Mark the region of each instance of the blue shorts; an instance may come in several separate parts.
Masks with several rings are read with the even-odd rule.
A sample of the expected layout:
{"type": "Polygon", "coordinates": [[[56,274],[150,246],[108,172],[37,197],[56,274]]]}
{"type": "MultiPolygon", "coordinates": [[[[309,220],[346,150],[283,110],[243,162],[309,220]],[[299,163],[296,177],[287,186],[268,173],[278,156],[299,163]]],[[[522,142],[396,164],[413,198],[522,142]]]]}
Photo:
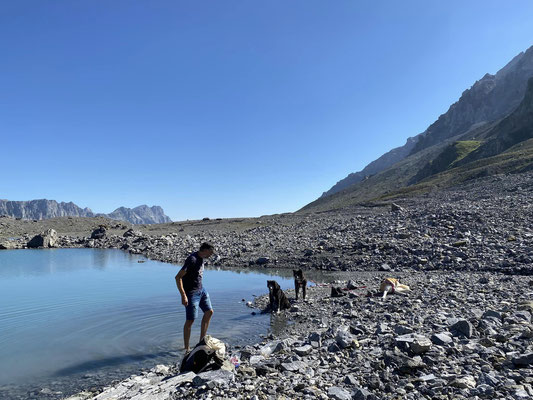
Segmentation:
{"type": "Polygon", "coordinates": [[[198,315],[198,307],[200,307],[204,313],[207,311],[212,310],[212,306],[210,300],[208,292],[203,288],[196,291],[186,293],[188,300],[188,304],[186,307],[186,320],[195,320],[198,315]]]}

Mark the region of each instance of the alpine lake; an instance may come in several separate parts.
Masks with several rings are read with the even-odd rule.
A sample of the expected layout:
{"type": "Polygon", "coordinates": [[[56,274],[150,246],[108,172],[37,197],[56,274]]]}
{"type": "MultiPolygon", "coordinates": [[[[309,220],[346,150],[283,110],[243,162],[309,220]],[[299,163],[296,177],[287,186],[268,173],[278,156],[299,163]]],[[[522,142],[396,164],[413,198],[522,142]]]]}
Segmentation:
{"type": "MultiPolygon", "coordinates": [[[[154,261],[118,250],[108,249],[40,249],[36,250],[1,250],[0,255],[0,399],[20,399],[35,398],[58,399],[94,387],[100,387],[159,364],[174,364],[180,362],[183,355],[182,329],[186,314],[174,279],[181,266],[154,261]]],[[[208,333],[232,346],[260,342],[262,335],[282,331],[287,323],[282,317],[264,314],[245,305],[256,296],[267,294],[266,280],[275,279],[283,289],[293,288],[292,270],[263,268],[239,270],[228,268],[207,267],[204,272],[203,282],[210,295],[214,311],[208,333]]],[[[192,330],[191,345],[199,339],[201,309],[192,330]]]]}

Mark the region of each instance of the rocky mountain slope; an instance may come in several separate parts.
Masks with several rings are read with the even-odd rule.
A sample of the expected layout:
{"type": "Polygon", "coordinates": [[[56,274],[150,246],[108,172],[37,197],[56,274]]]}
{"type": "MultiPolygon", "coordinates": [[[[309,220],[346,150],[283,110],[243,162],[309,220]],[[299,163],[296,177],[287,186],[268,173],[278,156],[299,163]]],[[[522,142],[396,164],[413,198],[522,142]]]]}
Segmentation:
{"type": "Polygon", "coordinates": [[[359,203],[389,200],[401,196],[418,194],[427,192],[496,174],[525,172],[533,169],[533,80],[530,80],[526,94],[522,102],[516,110],[504,119],[478,128],[422,150],[404,159],[388,169],[331,196],[320,198],[304,207],[301,212],[314,212],[339,209],[359,203]]]}
{"type": "Polygon", "coordinates": [[[533,76],[533,46],[518,55],[494,75],[487,74],[470,88],[465,91],[457,102],[450,106],[449,110],[422,133],[408,139],[404,146],[393,149],[368,165],[362,171],[348,175],[323,194],[322,197],[332,195],[387,169],[409,156],[432,146],[442,143],[447,140],[503,118],[516,108],[524,96],[528,79],[533,76]]]}
{"type": "Polygon", "coordinates": [[[118,208],[110,214],[94,214],[90,208],[81,208],[72,202],[67,203],[44,199],[25,201],[12,201],[0,199],[0,215],[4,215],[16,218],[38,220],[60,217],[94,217],[99,216],[129,222],[135,224],[145,224],[164,223],[171,222],[171,219],[165,215],[163,209],[158,206],[149,207],[145,205],[138,206],[132,209],[124,207],[118,208]]]}

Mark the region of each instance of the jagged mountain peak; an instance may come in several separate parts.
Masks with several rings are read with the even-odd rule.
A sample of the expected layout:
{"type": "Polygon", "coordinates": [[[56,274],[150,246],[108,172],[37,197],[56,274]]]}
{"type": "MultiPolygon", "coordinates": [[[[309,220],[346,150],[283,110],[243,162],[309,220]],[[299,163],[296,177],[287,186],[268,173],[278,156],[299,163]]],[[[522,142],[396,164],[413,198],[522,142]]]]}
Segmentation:
{"type": "Polygon", "coordinates": [[[40,199],[25,201],[12,201],[4,199],[0,201],[0,215],[6,215],[17,218],[28,219],[44,219],[69,216],[74,217],[90,217],[101,216],[129,222],[135,224],[150,224],[171,222],[170,218],[166,216],[163,210],[160,206],[149,207],[145,205],[138,206],[133,209],[122,207],[118,208],[110,214],[96,214],[88,207],[82,209],[72,202],[58,202],[54,200],[40,199]]]}

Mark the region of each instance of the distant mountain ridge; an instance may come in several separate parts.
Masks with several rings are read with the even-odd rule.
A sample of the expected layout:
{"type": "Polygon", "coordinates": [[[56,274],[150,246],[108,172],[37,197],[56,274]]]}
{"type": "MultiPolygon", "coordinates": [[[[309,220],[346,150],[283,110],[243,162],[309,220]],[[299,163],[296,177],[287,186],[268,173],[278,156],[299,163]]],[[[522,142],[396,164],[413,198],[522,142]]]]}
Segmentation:
{"type": "Polygon", "coordinates": [[[525,95],[528,79],[533,76],[533,46],[517,55],[494,75],[486,74],[468,89],[464,91],[458,101],[451,105],[447,112],[443,114],[423,132],[413,137],[408,138],[405,145],[391,150],[369,164],[361,171],[349,174],[346,178],[342,179],[327,191],[323,193],[322,198],[344,190],[351,186],[387,169],[411,155],[430,147],[442,143],[451,138],[468,132],[482,125],[496,121],[511,113],[520,103],[525,95]]]}
{"type": "Polygon", "coordinates": [[[106,216],[109,218],[128,221],[134,224],[152,224],[172,222],[170,218],[164,214],[163,209],[159,206],[148,207],[147,205],[142,205],[132,209],[124,207],[118,208],[106,216]]]}
{"type": "Polygon", "coordinates": [[[132,209],[124,207],[117,208],[116,210],[109,214],[100,213],[96,214],[89,208],[81,208],[72,202],[58,202],[54,200],[41,199],[26,201],[13,201],[0,199],[0,215],[7,215],[16,218],[41,220],[58,217],[92,217],[101,216],[117,220],[127,221],[133,224],[151,224],[172,222],[160,206],[152,206],[142,205],[132,209]]]}

